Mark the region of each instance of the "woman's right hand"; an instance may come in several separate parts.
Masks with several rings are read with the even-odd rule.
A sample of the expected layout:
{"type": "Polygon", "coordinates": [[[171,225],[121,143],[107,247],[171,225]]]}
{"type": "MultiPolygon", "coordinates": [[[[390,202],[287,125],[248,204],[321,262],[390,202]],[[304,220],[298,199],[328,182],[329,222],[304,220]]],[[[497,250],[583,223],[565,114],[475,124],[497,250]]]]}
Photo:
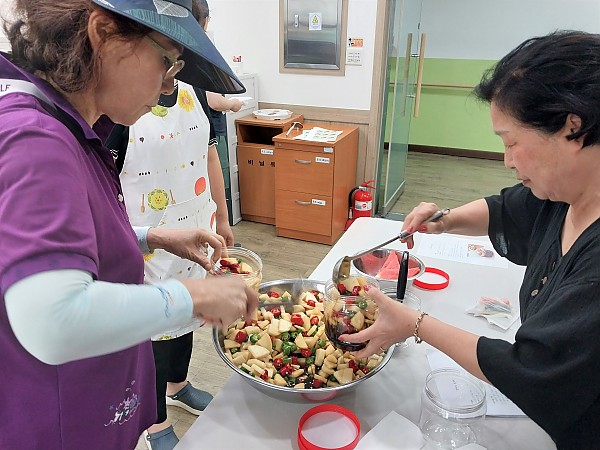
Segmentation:
{"type": "Polygon", "coordinates": [[[194,280],[190,279],[181,281],[191,294],[194,306],[193,314],[211,324],[222,326],[228,326],[240,317],[252,317],[258,306],[258,294],[246,285],[242,278],[235,276],[210,276],[204,279],[194,280]]]}
{"type": "Polygon", "coordinates": [[[378,305],[378,311],[374,323],[369,327],[357,333],[340,335],[339,340],[352,343],[359,343],[368,342],[366,347],[353,353],[356,358],[364,358],[387,349],[396,343],[400,342],[413,334],[416,317],[421,313],[387,296],[381,291],[373,287],[368,289],[367,295],[378,305]]]}
{"type": "MultiPolygon", "coordinates": [[[[425,220],[440,209],[435,203],[431,203],[421,202],[418,206],[414,208],[406,217],[403,223],[402,231],[406,231],[411,232],[415,231],[423,233],[438,234],[443,233],[445,230],[444,216],[440,219],[434,222],[423,223],[425,220]]],[[[414,247],[414,241],[412,236],[403,241],[410,250],[414,247]]]]}

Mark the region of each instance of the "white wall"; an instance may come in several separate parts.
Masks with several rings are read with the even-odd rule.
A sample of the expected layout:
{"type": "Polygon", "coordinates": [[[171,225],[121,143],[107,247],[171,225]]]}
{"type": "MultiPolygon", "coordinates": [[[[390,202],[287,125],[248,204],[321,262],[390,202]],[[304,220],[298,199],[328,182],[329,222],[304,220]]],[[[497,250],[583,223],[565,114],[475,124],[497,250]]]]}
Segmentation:
{"type": "Polygon", "coordinates": [[[481,59],[497,60],[527,38],[545,34],[558,29],[569,29],[600,33],[600,0],[423,0],[422,23],[421,31],[427,33],[427,41],[426,58],[481,59]]]}
{"type": "Polygon", "coordinates": [[[11,50],[7,39],[4,33],[3,24],[3,18],[7,18],[10,17],[9,13],[13,5],[13,0],[1,0],[0,3],[0,51],[6,51],[11,50]]]}
{"type": "Polygon", "coordinates": [[[279,73],[279,0],[209,0],[211,20],[209,26],[209,34],[214,35],[214,42],[228,63],[234,55],[241,55],[243,59],[244,71],[258,73],[260,102],[368,110],[370,106],[370,94],[372,81],[373,49],[375,38],[376,0],[348,0],[348,37],[364,39],[364,47],[362,51],[363,66],[346,66],[346,76],[311,75],[279,73]]]}

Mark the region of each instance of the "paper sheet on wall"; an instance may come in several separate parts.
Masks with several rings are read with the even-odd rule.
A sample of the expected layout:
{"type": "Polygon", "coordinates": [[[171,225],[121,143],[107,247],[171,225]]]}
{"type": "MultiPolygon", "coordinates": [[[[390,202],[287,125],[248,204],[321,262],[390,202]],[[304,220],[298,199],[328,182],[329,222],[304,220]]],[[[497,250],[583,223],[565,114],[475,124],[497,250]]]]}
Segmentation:
{"type": "MultiPolygon", "coordinates": [[[[484,383],[486,391],[487,412],[486,416],[509,417],[524,417],[525,415],[522,410],[496,388],[487,383],[484,383]]],[[[440,351],[433,349],[427,349],[426,352],[429,364],[432,370],[443,368],[451,368],[463,370],[460,366],[449,357],[440,351]]]]}
{"type": "Polygon", "coordinates": [[[493,248],[489,241],[456,237],[447,234],[445,235],[424,235],[418,247],[418,255],[431,257],[465,263],[491,267],[508,268],[508,260],[498,255],[493,248]]]}

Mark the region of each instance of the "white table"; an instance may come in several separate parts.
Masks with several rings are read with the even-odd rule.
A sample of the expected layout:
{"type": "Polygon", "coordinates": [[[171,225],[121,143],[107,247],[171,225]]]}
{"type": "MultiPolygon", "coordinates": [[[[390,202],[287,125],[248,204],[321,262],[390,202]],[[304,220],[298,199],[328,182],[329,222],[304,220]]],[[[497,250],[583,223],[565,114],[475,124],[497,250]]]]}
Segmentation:
{"type": "MultiPolygon", "coordinates": [[[[208,407],[182,438],[175,450],[222,449],[298,449],[296,440],[297,426],[300,416],[316,404],[299,404],[283,402],[262,394],[234,373],[208,407]]],[[[489,324],[482,318],[476,318],[463,312],[482,295],[506,297],[517,303],[523,268],[510,264],[505,268],[494,268],[419,256],[419,247],[429,235],[416,235],[413,253],[423,259],[427,266],[433,266],[448,272],[451,277],[450,285],[442,291],[427,291],[415,288],[410,288],[421,300],[421,308],[433,316],[477,334],[513,341],[518,323],[505,332],[489,324]]],[[[425,355],[427,344],[417,345],[413,342],[406,348],[397,350],[386,367],[352,392],[337,397],[329,401],[351,409],[361,421],[361,435],[365,434],[393,410],[418,424],[420,405],[420,393],[430,368],[425,355]]],[[[311,275],[310,279],[323,280],[330,278],[333,266],[340,258],[374,246],[400,232],[401,222],[375,218],[359,218],[339,240],[311,275]]],[[[547,434],[529,418],[499,418],[487,417],[485,421],[486,435],[483,444],[490,450],[543,450],[556,448],[547,434]]],[[[406,250],[405,244],[395,243],[388,246],[406,250]]],[[[475,238],[489,242],[487,238],[475,238]]]]}

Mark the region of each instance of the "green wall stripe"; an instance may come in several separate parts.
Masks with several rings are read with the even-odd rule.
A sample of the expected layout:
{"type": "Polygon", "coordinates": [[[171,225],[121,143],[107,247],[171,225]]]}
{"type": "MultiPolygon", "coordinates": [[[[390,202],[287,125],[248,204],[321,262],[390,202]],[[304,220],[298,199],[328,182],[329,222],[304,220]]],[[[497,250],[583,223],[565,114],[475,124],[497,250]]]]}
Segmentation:
{"type": "MultiPolygon", "coordinates": [[[[412,119],[410,130],[410,144],[497,152],[504,152],[503,143],[493,132],[489,115],[489,106],[476,100],[470,89],[430,87],[422,87],[420,116],[412,119]]],[[[477,85],[484,71],[496,62],[492,60],[476,60],[427,58],[424,63],[423,76],[423,83],[477,85]]]]}

